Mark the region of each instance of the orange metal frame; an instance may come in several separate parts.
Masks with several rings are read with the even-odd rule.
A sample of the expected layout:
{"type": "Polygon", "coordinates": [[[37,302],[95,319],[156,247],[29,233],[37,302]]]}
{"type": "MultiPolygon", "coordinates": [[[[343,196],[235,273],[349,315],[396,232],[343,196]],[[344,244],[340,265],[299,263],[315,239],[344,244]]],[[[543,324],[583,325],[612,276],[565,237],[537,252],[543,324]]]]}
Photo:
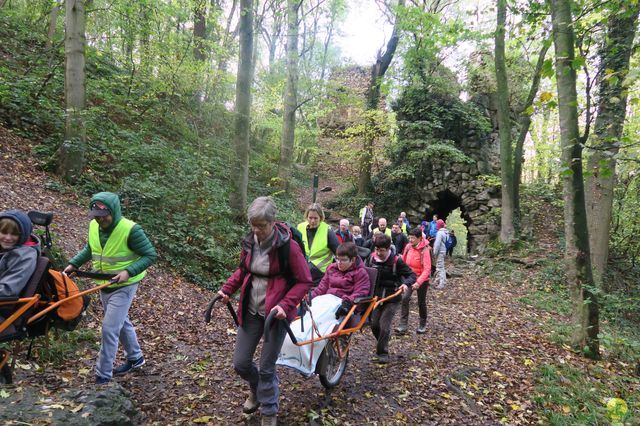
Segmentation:
{"type": "MultiPolygon", "coordinates": [[[[27,324],[30,324],[55,309],[62,304],[69,301],[83,296],[89,294],[94,293],[113,284],[109,282],[93,288],[85,290],[56,302],[44,302],[40,300],[41,298],[40,294],[11,301],[0,301],[0,306],[21,305],[21,306],[0,324],[0,333],[9,327],[13,322],[24,314],[28,310],[35,305],[42,305],[47,307],[34,315],[27,320],[27,324]]],[[[2,352],[2,358],[0,361],[0,369],[7,363],[10,354],[6,350],[2,352]]]]}
{"type": "MultiPolygon", "coordinates": [[[[327,339],[336,339],[341,336],[348,335],[361,330],[367,319],[373,310],[383,303],[401,294],[402,290],[401,289],[388,296],[381,299],[375,296],[368,302],[368,306],[357,325],[351,328],[345,328],[358,306],[354,304],[337,329],[328,334],[300,342],[294,343],[298,346],[303,346],[327,339]]],[[[350,340],[343,349],[340,345],[336,345],[338,358],[343,358],[350,348],[351,343],[350,340]]],[[[313,320],[312,321],[312,327],[314,327],[313,320]]]]}

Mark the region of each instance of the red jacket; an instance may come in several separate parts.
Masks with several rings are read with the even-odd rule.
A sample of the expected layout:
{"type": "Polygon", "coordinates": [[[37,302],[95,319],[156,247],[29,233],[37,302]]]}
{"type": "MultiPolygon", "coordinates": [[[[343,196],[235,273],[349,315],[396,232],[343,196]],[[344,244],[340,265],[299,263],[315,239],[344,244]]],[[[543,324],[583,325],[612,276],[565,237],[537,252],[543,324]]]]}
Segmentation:
{"type": "Polygon", "coordinates": [[[365,269],[362,261],[357,258],[355,263],[345,272],[340,271],[336,262],[330,265],[327,269],[322,279],[317,287],[312,292],[311,297],[327,294],[331,294],[351,302],[358,297],[369,296],[370,284],[369,276],[365,269]]]}
{"type": "Polygon", "coordinates": [[[403,255],[403,259],[408,266],[413,270],[417,277],[416,283],[422,286],[422,284],[429,281],[431,270],[431,255],[428,242],[424,237],[415,249],[410,243],[406,245],[403,255]]]}
{"type": "MultiPolygon", "coordinates": [[[[298,244],[291,240],[289,230],[277,222],[274,228],[276,233],[273,240],[273,248],[269,253],[269,276],[266,293],[265,310],[266,316],[277,305],[283,308],[290,322],[295,318],[297,311],[296,307],[312,286],[311,276],[307,262],[298,244]],[[289,254],[289,265],[291,276],[295,278],[295,283],[289,287],[287,281],[287,276],[280,274],[280,268],[278,256],[278,249],[288,241],[290,245],[289,254]]],[[[239,323],[243,325],[243,315],[248,303],[252,275],[249,269],[251,264],[252,249],[255,242],[253,233],[249,233],[243,240],[241,258],[244,264],[237,268],[221,289],[226,295],[232,295],[240,288],[240,296],[237,314],[239,323]]]]}

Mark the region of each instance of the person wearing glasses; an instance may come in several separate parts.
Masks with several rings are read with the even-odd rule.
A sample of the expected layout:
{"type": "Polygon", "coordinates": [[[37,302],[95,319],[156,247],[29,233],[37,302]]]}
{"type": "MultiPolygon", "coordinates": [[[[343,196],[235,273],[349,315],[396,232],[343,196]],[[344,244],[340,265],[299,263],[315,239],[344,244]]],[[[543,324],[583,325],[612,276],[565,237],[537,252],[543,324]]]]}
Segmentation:
{"type": "MultiPolygon", "coordinates": [[[[355,299],[369,295],[370,287],[369,276],[364,267],[364,263],[359,259],[357,248],[353,242],[347,242],[337,247],[336,254],[336,262],[331,264],[317,287],[311,292],[311,298],[326,294],[331,294],[341,298],[343,302],[336,312],[336,319],[343,317],[348,313],[352,306],[355,299]]],[[[357,320],[357,316],[353,316],[350,320],[350,324],[357,320]]]]}
{"type": "Polygon", "coordinates": [[[276,371],[276,361],[284,341],[286,331],[281,321],[277,321],[269,331],[268,341],[263,342],[258,365],[253,360],[255,351],[264,334],[265,319],[273,311],[277,319],[287,318],[290,322],[295,318],[298,305],[312,285],[309,269],[305,258],[298,244],[292,240],[291,231],[287,225],[276,221],[277,209],[272,197],[258,197],[250,205],[247,212],[251,230],[242,241],[242,248],[240,265],[218,292],[224,304],[228,302],[231,295],[240,289],[240,295],[237,314],[239,324],[233,358],[233,366],[238,375],[250,385],[250,393],[243,405],[243,412],[248,414],[260,409],[262,425],[276,425],[279,406],[279,381],[276,371]],[[280,262],[280,250],[284,250],[288,245],[288,260],[283,268],[280,262]]]}

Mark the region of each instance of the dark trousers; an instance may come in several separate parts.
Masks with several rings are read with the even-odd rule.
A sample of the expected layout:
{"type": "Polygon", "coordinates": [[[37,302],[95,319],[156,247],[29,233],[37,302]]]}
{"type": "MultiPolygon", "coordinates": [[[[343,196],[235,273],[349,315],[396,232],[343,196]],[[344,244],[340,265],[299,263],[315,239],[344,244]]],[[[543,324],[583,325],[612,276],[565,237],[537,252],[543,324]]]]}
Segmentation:
{"type": "Polygon", "coordinates": [[[252,392],[257,395],[257,400],[261,404],[260,409],[262,415],[269,416],[277,414],[279,407],[279,379],[276,373],[276,362],[285,337],[286,331],[281,321],[276,321],[269,332],[269,343],[263,342],[258,368],[253,360],[254,353],[263,335],[265,319],[261,316],[251,314],[247,312],[243,319],[243,326],[238,327],[233,362],[234,369],[241,377],[249,383],[252,392]]]}
{"type": "MultiPolygon", "coordinates": [[[[417,299],[420,321],[420,325],[425,325],[427,318],[427,308],[426,299],[428,287],[428,282],[424,282],[417,290],[417,299]]],[[[408,324],[409,312],[411,298],[413,293],[413,289],[410,286],[408,291],[404,293],[401,304],[401,310],[400,325],[406,328],[408,324]]]]}
{"type": "Polygon", "coordinates": [[[364,222],[361,229],[362,235],[365,240],[369,238],[370,232],[369,227],[371,226],[372,222],[364,222]]]}
{"type": "Polygon", "coordinates": [[[388,345],[391,334],[391,328],[394,317],[399,308],[399,302],[392,303],[386,302],[374,310],[371,315],[371,328],[374,335],[377,340],[376,353],[379,355],[384,355],[388,354],[388,345]]]}

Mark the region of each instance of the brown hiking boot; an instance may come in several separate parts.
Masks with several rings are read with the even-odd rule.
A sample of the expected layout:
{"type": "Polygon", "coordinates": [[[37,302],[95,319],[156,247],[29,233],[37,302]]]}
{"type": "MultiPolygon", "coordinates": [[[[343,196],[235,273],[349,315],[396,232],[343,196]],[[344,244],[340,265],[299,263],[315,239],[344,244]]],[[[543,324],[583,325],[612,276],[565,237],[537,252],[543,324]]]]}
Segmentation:
{"type": "Polygon", "coordinates": [[[242,409],[243,413],[248,414],[250,414],[254,412],[258,409],[260,404],[257,400],[257,397],[255,393],[251,392],[250,392],[249,396],[248,396],[243,405],[242,409]]]}

